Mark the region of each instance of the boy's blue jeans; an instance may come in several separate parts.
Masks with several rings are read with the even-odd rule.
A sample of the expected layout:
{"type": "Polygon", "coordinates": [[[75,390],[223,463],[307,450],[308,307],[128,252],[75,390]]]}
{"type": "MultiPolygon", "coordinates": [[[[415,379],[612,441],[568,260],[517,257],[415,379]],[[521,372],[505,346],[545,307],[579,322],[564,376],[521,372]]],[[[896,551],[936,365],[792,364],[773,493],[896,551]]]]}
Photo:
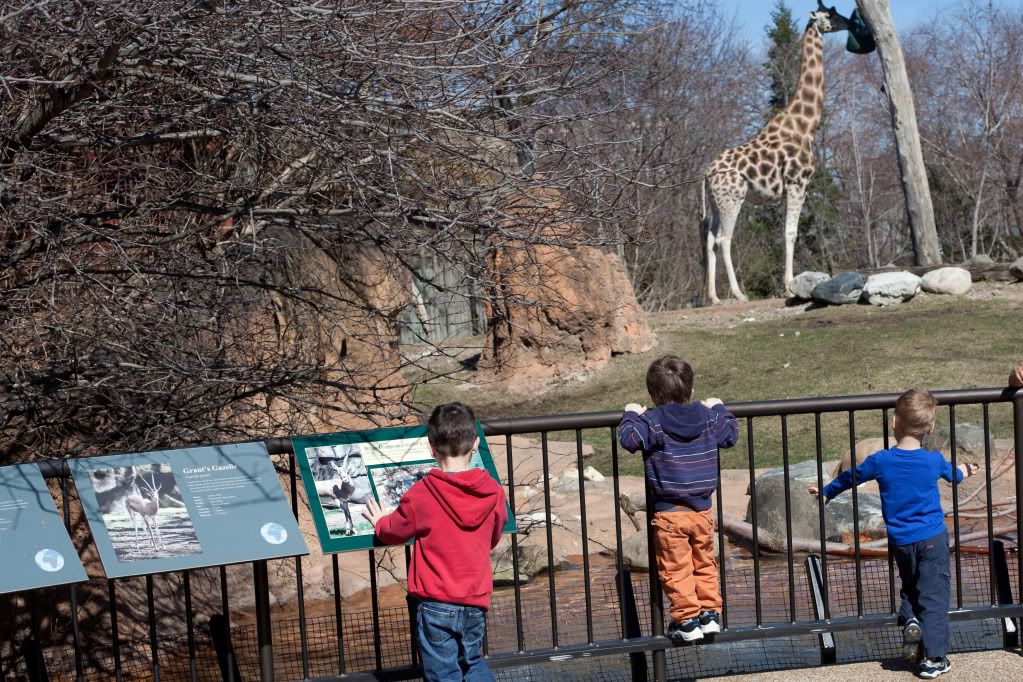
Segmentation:
{"type": "Polygon", "coordinates": [[[482,645],[485,628],[485,613],[482,608],[429,600],[419,600],[416,617],[418,639],[425,682],[494,682],[494,678],[482,654],[482,645]]]}
{"type": "Polygon", "coordinates": [[[939,658],[947,655],[950,639],[948,610],[950,605],[950,566],[947,531],[943,530],[938,534],[918,542],[894,547],[894,555],[901,579],[901,592],[902,600],[899,616],[900,626],[915,616],[921,624],[923,653],[927,658],[939,658]]]}

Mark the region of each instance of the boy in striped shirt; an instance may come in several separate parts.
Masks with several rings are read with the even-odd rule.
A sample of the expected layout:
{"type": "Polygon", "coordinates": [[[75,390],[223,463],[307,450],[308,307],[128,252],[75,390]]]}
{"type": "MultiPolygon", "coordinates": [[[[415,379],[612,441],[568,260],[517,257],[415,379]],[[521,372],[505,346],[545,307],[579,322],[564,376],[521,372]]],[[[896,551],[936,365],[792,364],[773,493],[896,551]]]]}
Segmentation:
{"type": "Polygon", "coordinates": [[[649,410],[635,403],[628,404],[617,432],[621,445],[631,453],[642,449],[647,481],[652,493],[654,508],[653,524],[659,577],[671,604],[671,622],[666,633],[674,643],[697,641],[720,630],[718,613],[721,607],[718,571],[713,548],[714,521],[711,512],[711,496],[718,486],[718,448],[734,446],[738,438],[738,425],[734,417],[716,397],[691,404],[694,372],[689,364],[676,356],[669,355],[652,362],[646,374],[647,389],[655,407],[649,410]]]}

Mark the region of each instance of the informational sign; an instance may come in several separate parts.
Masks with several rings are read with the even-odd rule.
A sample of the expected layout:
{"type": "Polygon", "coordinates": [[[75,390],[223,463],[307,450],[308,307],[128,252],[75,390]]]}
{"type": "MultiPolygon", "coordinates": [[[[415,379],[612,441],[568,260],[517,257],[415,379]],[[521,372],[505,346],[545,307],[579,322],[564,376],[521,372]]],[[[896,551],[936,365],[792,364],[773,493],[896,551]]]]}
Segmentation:
{"type": "Polygon", "coordinates": [[[35,463],[0,467],[0,567],[0,593],[9,593],[89,580],[39,469],[35,463]]]}
{"type": "Polygon", "coordinates": [[[244,443],[71,460],[73,477],[108,578],[114,578],[308,554],[308,550],[263,442],[244,443]]]}
{"type": "MultiPolygon", "coordinates": [[[[386,510],[393,510],[407,490],[437,466],[429,448],[426,425],[329,434],[291,439],[301,472],[323,552],[331,553],[371,548],[380,544],[374,539],[374,528],[362,515],[370,498],[374,499],[386,510]]],[[[491,453],[480,428],[476,425],[481,443],[470,461],[470,467],[484,469],[500,483],[491,453]]],[[[511,513],[504,530],[511,533],[516,529],[511,513]]]]}

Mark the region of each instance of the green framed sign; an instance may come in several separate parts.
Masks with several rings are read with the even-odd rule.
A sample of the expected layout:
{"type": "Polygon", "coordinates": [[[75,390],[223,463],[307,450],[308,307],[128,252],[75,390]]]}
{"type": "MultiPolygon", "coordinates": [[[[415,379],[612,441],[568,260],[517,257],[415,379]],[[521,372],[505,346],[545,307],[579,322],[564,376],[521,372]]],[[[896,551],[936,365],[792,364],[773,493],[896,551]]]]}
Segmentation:
{"type": "MultiPolygon", "coordinates": [[[[367,549],[383,546],[374,536],[374,527],[361,515],[371,497],[386,509],[393,510],[407,490],[436,466],[429,448],[426,425],[421,425],[319,435],[292,438],[292,442],[323,552],[330,553],[367,549]]],[[[500,484],[500,479],[481,428],[477,422],[480,445],[470,461],[470,467],[484,469],[500,484]]],[[[516,531],[510,508],[504,532],[516,531]]]]}
{"type": "Polygon", "coordinates": [[[0,594],[16,592],[86,581],[88,578],[38,466],[31,463],[0,467],[0,554],[3,568],[0,572],[0,594]]]}
{"type": "Polygon", "coordinates": [[[86,458],[69,461],[82,505],[108,578],[115,578],[295,556],[309,553],[264,443],[254,442],[86,458]]]}

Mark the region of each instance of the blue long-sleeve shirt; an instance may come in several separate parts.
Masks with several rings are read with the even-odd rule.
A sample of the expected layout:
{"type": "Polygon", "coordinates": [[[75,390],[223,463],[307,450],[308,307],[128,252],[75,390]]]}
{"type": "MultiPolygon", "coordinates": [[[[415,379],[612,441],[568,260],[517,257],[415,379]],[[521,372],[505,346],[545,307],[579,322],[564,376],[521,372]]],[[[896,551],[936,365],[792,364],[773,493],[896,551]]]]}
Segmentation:
{"type": "Polygon", "coordinates": [[[642,413],[625,412],[618,430],[619,442],[629,452],[643,451],[646,477],[651,484],[655,511],[665,511],[680,507],[703,511],[711,507],[711,495],[718,485],[718,447],[731,447],[738,441],[738,427],[735,417],[719,404],[709,409],[701,403],[668,403],[642,413]]]}
{"type": "MultiPolygon", "coordinates": [[[[937,483],[938,478],[959,482],[964,478],[962,472],[956,469],[938,452],[921,449],[911,450],[892,448],[880,451],[866,458],[855,470],[856,485],[871,480],[878,480],[883,515],[890,538],[895,545],[910,544],[934,536],[946,528],[937,483]]],[[[852,487],[852,470],[846,470],[825,487],[822,493],[827,500],[852,487]]]]}

